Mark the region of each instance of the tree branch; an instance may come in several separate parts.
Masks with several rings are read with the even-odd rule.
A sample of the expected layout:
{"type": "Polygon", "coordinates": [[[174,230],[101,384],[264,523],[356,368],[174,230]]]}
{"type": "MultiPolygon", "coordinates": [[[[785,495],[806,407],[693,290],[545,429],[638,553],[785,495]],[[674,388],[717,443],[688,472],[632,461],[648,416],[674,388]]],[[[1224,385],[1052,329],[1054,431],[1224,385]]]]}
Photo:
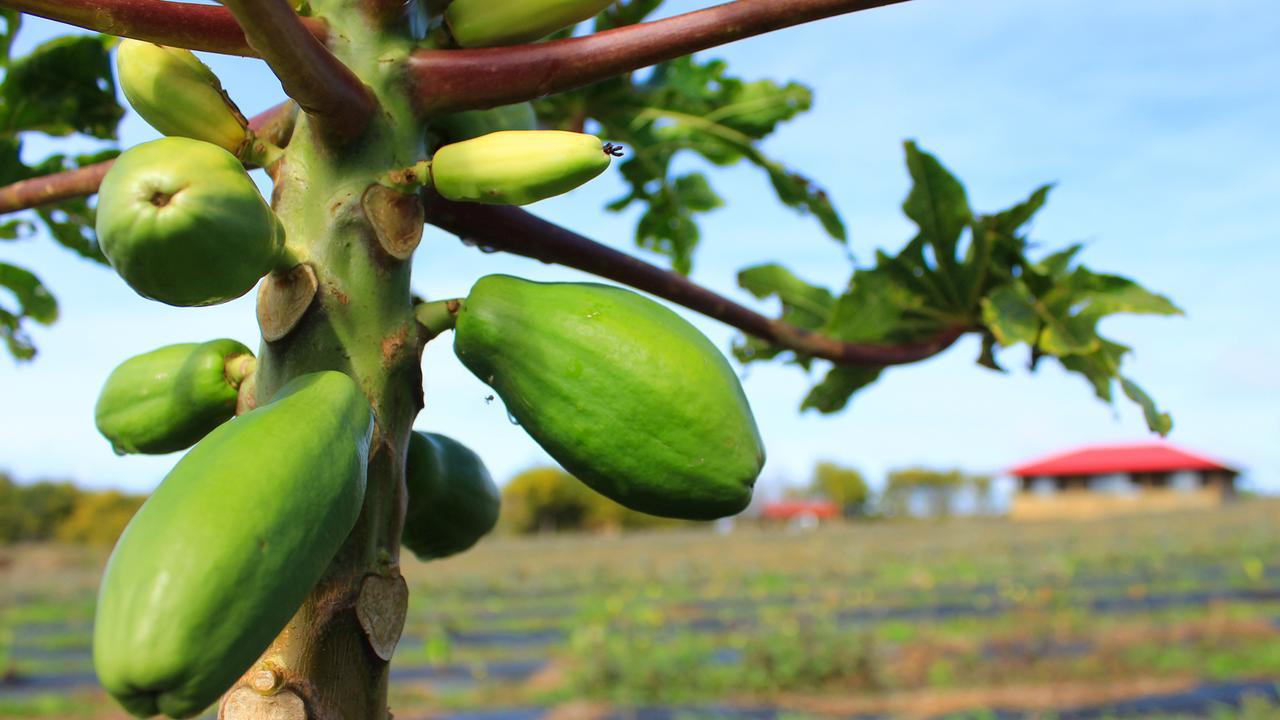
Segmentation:
{"type": "Polygon", "coordinates": [[[802,354],[830,360],[839,364],[874,366],[904,364],[923,360],[944,350],[966,332],[968,328],[954,328],[924,342],[899,345],[865,344],[842,342],[760,314],[696,284],[684,276],[654,266],[535,216],[517,207],[451,202],[431,192],[423,192],[428,222],[481,247],[495,249],[581,270],[628,285],[679,304],[770,342],[802,354]]]}
{"type": "Polygon", "coordinates": [[[222,0],[245,32],[249,44],[269,65],[280,80],[285,91],[316,123],[321,134],[327,141],[340,144],[357,137],[364,131],[375,111],[375,101],[371,92],[358,77],[309,32],[286,0],[222,0]]]}
{"type": "MultiPolygon", "coordinates": [[[[109,160],[79,168],[23,180],[0,188],[0,215],[96,193],[104,176],[114,161],[109,160]]],[[[257,115],[249,120],[249,126],[258,136],[280,146],[286,145],[292,130],[296,107],[291,101],[286,101],[257,115]]]]}
{"type": "Polygon", "coordinates": [[[738,0],[719,6],[664,19],[558,41],[496,48],[450,50],[422,49],[411,55],[408,66],[418,113],[428,115],[511,104],[563,92],[684,55],[759,34],[824,18],[904,2],[908,0],[738,0]]]}
{"type": "MultiPolygon", "coordinates": [[[[159,0],[0,0],[0,6],[98,32],[149,41],[170,46],[235,55],[255,56],[235,18],[223,7],[159,0]]],[[[322,21],[306,19],[305,23],[310,34],[322,39],[326,36],[326,27],[322,21]]]]}

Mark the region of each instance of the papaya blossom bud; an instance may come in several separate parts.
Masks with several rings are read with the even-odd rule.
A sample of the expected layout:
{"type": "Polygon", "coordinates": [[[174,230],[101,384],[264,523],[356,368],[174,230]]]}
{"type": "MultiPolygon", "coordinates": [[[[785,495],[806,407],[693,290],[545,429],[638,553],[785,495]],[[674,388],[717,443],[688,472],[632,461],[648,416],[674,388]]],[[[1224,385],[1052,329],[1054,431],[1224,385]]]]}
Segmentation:
{"type": "Polygon", "coordinates": [[[166,136],[180,136],[209,142],[238,155],[249,140],[247,121],[226,94],[217,76],[189,50],[163,46],[144,41],[125,39],[120,44],[117,54],[117,68],[121,86],[129,103],[149,124],[166,136]]]}
{"type": "Polygon", "coordinates": [[[495,132],[473,139],[446,145],[438,149],[431,161],[431,178],[436,191],[446,199],[481,203],[523,205],[567,192],[598,176],[609,166],[612,157],[598,138],[589,134],[552,130],[495,132]]]}

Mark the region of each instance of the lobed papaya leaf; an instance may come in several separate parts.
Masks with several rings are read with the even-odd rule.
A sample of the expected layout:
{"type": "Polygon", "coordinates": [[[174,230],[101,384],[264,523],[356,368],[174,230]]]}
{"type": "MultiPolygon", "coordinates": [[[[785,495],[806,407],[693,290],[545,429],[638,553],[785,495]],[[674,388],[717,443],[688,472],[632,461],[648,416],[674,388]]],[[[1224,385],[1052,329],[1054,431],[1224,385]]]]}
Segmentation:
{"type": "Polygon", "coordinates": [[[116,139],[118,124],[124,112],[117,102],[109,52],[114,40],[104,35],[86,36],[78,35],[56,38],[41,45],[27,55],[10,62],[0,89],[0,129],[7,133],[22,131],[37,131],[56,137],[79,133],[102,139],[116,139]]]}
{"type": "MultiPolygon", "coordinates": [[[[1173,315],[1182,313],[1167,297],[1147,290],[1128,278],[1093,272],[1076,261],[1083,247],[1075,244],[1033,261],[1027,258],[1025,228],[1046,202],[1053,185],[1040,186],[1025,200],[1002,212],[974,216],[963,185],[934,157],[908,141],[905,152],[913,186],[902,209],[920,230],[896,255],[878,249],[874,266],[856,270],[846,291],[824,306],[827,318],[820,331],[831,338],[852,343],[913,343],[950,329],[969,328],[981,334],[982,347],[976,363],[1003,373],[996,350],[1025,344],[1029,350],[1031,371],[1042,357],[1056,358],[1067,370],[1084,376],[1101,400],[1111,403],[1113,384],[1119,379],[1126,396],[1142,407],[1150,429],[1165,434],[1172,423],[1147,394],[1120,374],[1121,360],[1131,349],[1098,334],[1100,319],[1118,313],[1173,315]],[[962,255],[959,250],[966,229],[971,240],[962,255]]],[[[776,294],[783,299],[782,320],[813,330],[812,317],[798,313],[798,287],[820,292],[776,266],[761,266],[740,272],[739,283],[758,297],[776,294]]],[[[846,407],[852,395],[878,378],[883,369],[836,365],[808,394],[801,407],[832,413],[846,407]]],[[[749,338],[735,345],[735,353],[742,362],[773,359],[786,350],[749,338]]]]}

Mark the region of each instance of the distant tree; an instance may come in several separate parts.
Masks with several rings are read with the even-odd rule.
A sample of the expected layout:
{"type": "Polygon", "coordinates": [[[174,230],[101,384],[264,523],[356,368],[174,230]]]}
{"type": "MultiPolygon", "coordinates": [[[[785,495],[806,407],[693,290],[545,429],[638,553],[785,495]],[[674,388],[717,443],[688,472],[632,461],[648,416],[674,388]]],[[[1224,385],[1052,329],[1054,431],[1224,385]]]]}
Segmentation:
{"type": "Polygon", "coordinates": [[[880,502],[882,512],[889,515],[904,516],[911,514],[918,502],[922,507],[923,514],[933,517],[947,517],[955,510],[957,498],[963,493],[972,493],[975,511],[984,513],[989,510],[989,494],[991,478],[985,475],[971,475],[957,469],[941,470],[918,467],[890,471],[880,502]]]}
{"type": "Polygon", "coordinates": [[[20,539],[23,520],[22,510],[19,501],[19,488],[10,476],[5,473],[0,473],[0,545],[10,544],[20,539]]]}
{"type": "Polygon", "coordinates": [[[589,514],[592,493],[571,475],[556,467],[537,467],[518,474],[507,483],[502,492],[502,524],[517,532],[526,533],[582,528],[589,514]]]}
{"type": "Polygon", "coordinates": [[[677,525],[682,521],[656,517],[628,509],[590,490],[570,474],[557,467],[548,466],[530,469],[515,476],[503,489],[501,525],[513,532],[524,533],[581,530],[599,530],[677,525]]]}
{"type": "Polygon", "coordinates": [[[846,517],[864,514],[866,510],[870,492],[864,477],[858,470],[823,461],[816,464],[809,486],[809,493],[813,496],[820,496],[830,501],[838,507],[846,517]]]}
{"type": "Polygon", "coordinates": [[[73,511],[56,529],[55,536],[59,541],[105,547],[113,545],[145,499],[112,490],[101,492],[82,494],[73,511]]]}

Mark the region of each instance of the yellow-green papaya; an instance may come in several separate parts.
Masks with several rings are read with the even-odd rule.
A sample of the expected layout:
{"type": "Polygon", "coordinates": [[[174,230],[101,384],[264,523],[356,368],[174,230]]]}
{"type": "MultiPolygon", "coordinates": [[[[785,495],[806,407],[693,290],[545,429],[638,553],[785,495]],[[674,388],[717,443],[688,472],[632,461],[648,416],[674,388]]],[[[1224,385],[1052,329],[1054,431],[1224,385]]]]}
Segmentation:
{"type": "Polygon", "coordinates": [[[613,0],[452,0],[445,10],[444,16],[449,30],[455,41],[462,47],[491,47],[531,42],[593,17],[612,4],[613,0]]]}
{"type": "Polygon", "coordinates": [[[602,173],[610,165],[611,157],[597,137],[588,134],[553,130],[531,130],[527,131],[500,131],[440,147],[431,159],[430,170],[432,183],[439,194],[450,200],[494,204],[524,205],[570,191],[602,173]]]}
{"type": "Polygon", "coordinates": [[[457,314],[454,349],[463,364],[498,393],[517,422],[565,469],[598,492],[631,509],[655,515],[689,519],[711,519],[741,512],[750,501],[752,488],[765,459],[758,430],[737,376],[722,354],[695,327],[667,308],[632,291],[593,283],[539,283],[499,274],[481,278],[472,288],[457,314]]]}
{"type": "Polygon", "coordinates": [[[104,178],[99,191],[96,230],[104,254],[121,277],[142,296],[177,306],[200,306],[222,303],[244,294],[281,262],[284,240],[282,226],[237,158],[217,145],[182,137],[168,137],[135,146],[119,156],[104,178]]]}
{"type": "Polygon", "coordinates": [[[117,70],[122,90],[129,103],[149,124],[166,136],[180,136],[212,143],[234,154],[239,154],[249,140],[247,121],[226,94],[217,76],[189,50],[164,46],[149,42],[127,38],[121,41],[117,51],[117,70]]]}
{"type": "Polygon", "coordinates": [[[372,421],[370,406],[355,382],[342,373],[327,371],[300,376],[283,387],[270,402],[214,429],[182,458],[129,523],[108,560],[99,591],[93,634],[93,665],[103,688],[132,714],[145,718],[160,713],[176,718],[194,716],[215,701],[267,648],[320,578],[356,522],[363,500],[372,421]]]}
{"type": "Polygon", "coordinates": [[[117,453],[161,454],[186,449],[235,414],[239,384],[253,367],[253,355],[249,349],[235,340],[221,339],[202,343],[185,343],[166,346],[128,359],[115,368],[106,381],[95,406],[95,421],[98,429],[111,443],[117,453]]]}
{"type": "Polygon", "coordinates": [[[496,525],[500,507],[500,492],[479,456],[462,444],[444,435],[414,431],[410,437],[406,466],[407,504],[402,543],[421,560],[444,558],[470,548],[496,525]]]}

